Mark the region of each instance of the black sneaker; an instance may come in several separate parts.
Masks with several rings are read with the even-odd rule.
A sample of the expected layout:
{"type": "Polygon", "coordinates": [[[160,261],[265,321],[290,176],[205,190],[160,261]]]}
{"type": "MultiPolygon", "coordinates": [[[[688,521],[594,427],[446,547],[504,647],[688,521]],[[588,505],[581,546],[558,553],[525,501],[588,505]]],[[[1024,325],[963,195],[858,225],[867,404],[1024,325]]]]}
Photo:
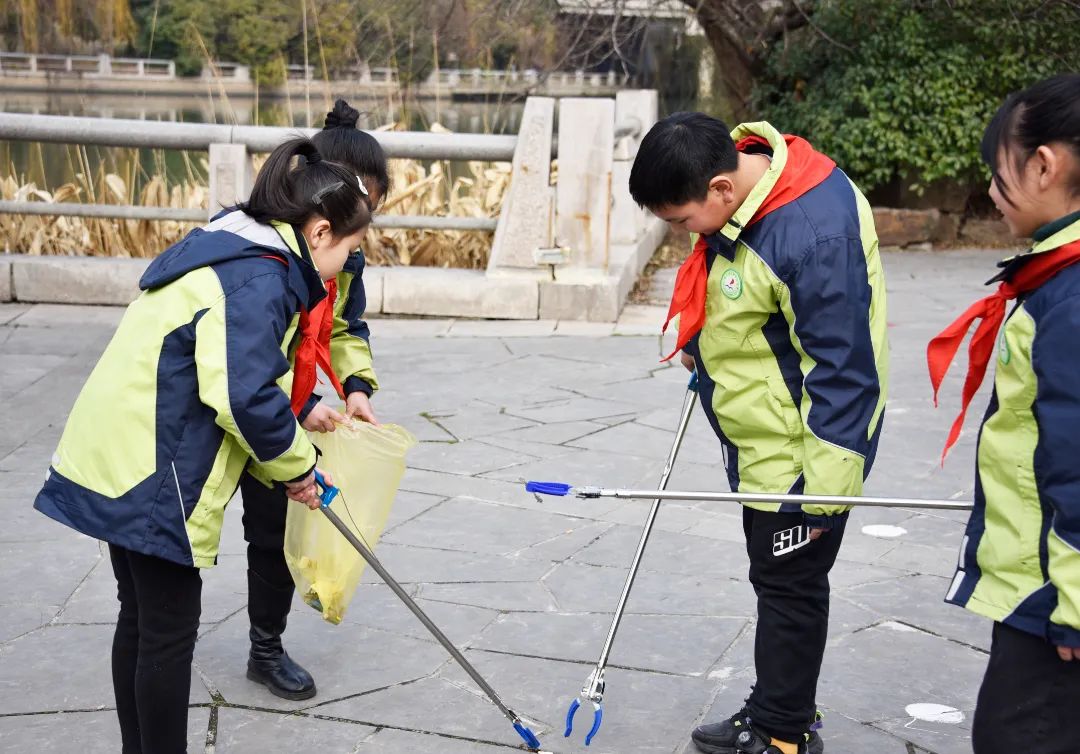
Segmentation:
{"type": "MultiPolygon", "coordinates": [[[[728,719],[717,723],[700,726],[692,732],[692,739],[697,749],[705,754],[781,754],[779,749],[770,745],[771,740],[769,736],[751,725],[751,721],[744,708],[728,719]]],[[[816,729],[804,734],[804,741],[799,743],[799,754],[823,754],[824,750],[823,742],[816,729]]]]}

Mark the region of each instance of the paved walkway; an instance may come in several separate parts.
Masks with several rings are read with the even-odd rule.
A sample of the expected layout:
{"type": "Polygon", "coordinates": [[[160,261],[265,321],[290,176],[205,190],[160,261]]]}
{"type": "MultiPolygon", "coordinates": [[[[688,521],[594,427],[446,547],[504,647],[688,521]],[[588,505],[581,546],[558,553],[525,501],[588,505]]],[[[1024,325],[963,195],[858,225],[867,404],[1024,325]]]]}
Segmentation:
{"type": "MultiPolygon", "coordinates": [[[[583,735],[560,736],[565,707],[584,681],[600,647],[646,512],[647,502],[538,500],[522,491],[521,480],[536,478],[620,486],[654,486],[668,449],[687,377],[682,369],[657,363],[662,346],[654,335],[663,310],[641,306],[616,326],[579,323],[502,323],[378,320],[371,323],[383,390],[375,402],[381,419],[408,426],[420,439],[378,554],[514,708],[536,722],[548,751],[583,752],[583,735]]],[[[30,508],[70,405],[119,318],[118,309],[0,306],[0,633],[0,750],[88,754],[120,751],[107,659],[116,607],[113,577],[100,545],[50,521],[30,508]]],[[[290,651],[318,677],[319,696],[310,702],[286,703],[245,679],[246,635],[244,556],[238,505],[228,511],[220,566],[205,572],[204,616],[191,695],[190,752],[495,753],[518,745],[512,729],[371,572],[342,626],[330,626],[298,601],[286,637],[290,651]]],[[[942,603],[962,533],[963,514],[864,510],[854,513],[834,576],[831,636],[819,691],[831,754],[957,754],[970,751],[969,730],[977,686],[986,661],[990,624],[942,603]],[[940,704],[960,710],[964,719],[954,724],[917,719],[907,709],[914,704],[940,704]],[[872,536],[865,527],[882,524],[903,528],[898,538],[872,536]]],[[[686,752],[689,729],[737,709],[752,682],[753,602],[737,509],[723,504],[669,504],[663,508],[611,660],[604,725],[592,752],[686,752]]],[[[930,497],[971,495],[973,437],[966,434],[943,470],[937,458],[956,403],[932,410],[923,357],[926,340],[977,294],[997,255],[962,253],[888,256],[893,383],[882,446],[867,492],[930,497]]],[[[716,442],[701,415],[696,415],[670,487],[726,489],[716,442]]]]}

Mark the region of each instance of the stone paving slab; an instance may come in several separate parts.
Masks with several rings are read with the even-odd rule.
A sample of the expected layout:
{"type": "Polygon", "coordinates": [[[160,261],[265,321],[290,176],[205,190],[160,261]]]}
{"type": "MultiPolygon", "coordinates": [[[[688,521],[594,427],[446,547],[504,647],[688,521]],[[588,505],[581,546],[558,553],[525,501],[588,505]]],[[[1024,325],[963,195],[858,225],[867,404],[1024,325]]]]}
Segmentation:
{"type": "MultiPolygon", "coordinates": [[[[671,442],[688,375],[679,366],[659,363],[671,340],[657,337],[664,306],[631,308],[619,325],[374,319],[372,344],[383,389],[374,400],[380,420],[405,425],[420,439],[378,550],[384,562],[517,710],[536,722],[551,752],[685,752],[693,725],[732,713],[752,685],[754,594],[748,583],[740,509],[732,504],[674,502],[663,505],[611,659],[604,730],[588,751],[580,735],[560,737],[566,706],[585,680],[601,646],[650,502],[534,497],[520,483],[531,478],[628,487],[654,487],[671,442]]],[[[123,313],[118,308],[0,305],[0,511],[0,750],[53,752],[119,750],[109,671],[109,647],[117,604],[106,549],[34,512],[31,506],[72,402],[123,313]]],[[[331,626],[297,599],[285,639],[291,653],[316,675],[320,695],[307,702],[285,702],[244,678],[247,627],[242,510],[238,500],[227,509],[219,566],[204,573],[204,608],[193,681],[189,752],[321,751],[357,754],[434,751],[448,753],[513,751],[520,743],[508,724],[369,569],[341,626],[331,626]]],[[[963,532],[965,513],[862,509],[852,514],[832,581],[831,634],[819,692],[828,750],[836,754],[956,754],[969,750],[971,714],[988,647],[990,623],[942,603],[963,532]],[[945,703],[964,714],[959,725],[926,724],[905,712],[913,703],[945,703]],[[901,527],[899,537],[877,537],[875,526],[901,527]]],[[[925,342],[979,294],[994,269],[995,253],[886,254],[892,358],[890,397],[882,443],[867,493],[971,498],[976,412],[943,468],[938,455],[959,396],[960,371],[947,378],[941,408],[933,411],[924,363],[925,342]]],[[[721,454],[706,421],[696,413],[669,487],[727,489],[721,454]]]]}

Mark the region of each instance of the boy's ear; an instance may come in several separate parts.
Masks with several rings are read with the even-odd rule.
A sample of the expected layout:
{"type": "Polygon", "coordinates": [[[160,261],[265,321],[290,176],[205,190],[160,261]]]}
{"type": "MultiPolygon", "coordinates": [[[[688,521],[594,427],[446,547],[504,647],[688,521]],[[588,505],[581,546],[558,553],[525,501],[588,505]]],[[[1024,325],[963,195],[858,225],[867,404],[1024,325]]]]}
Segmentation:
{"type": "Polygon", "coordinates": [[[733,180],[728,174],[719,174],[711,179],[709,185],[709,191],[715,193],[725,204],[729,204],[735,201],[735,189],[733,180]]]}

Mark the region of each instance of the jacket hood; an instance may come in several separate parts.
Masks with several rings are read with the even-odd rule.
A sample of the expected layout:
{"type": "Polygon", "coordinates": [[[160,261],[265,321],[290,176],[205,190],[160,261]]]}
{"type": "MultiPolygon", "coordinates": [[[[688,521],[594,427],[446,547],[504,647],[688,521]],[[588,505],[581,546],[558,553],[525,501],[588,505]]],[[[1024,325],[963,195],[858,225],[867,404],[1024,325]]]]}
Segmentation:
{"type": "Polygon", "coordinates": [[[285,225],[280,230],[274,226],[257,222],[243,211],[227,210],[218,215],[206,226],[197,228],[152,261],[140,280],[140,288],[145,291],[160,288],[194,270],[231,260],[253,257],[275,256],[287,263],[289,284],[301,302],[309,309],[326,295],[323,283],[310,257],[302,234],[285,225]],[[283,237],[283,233],[295,238],[296,250],[292,249],[283,237]]]}

